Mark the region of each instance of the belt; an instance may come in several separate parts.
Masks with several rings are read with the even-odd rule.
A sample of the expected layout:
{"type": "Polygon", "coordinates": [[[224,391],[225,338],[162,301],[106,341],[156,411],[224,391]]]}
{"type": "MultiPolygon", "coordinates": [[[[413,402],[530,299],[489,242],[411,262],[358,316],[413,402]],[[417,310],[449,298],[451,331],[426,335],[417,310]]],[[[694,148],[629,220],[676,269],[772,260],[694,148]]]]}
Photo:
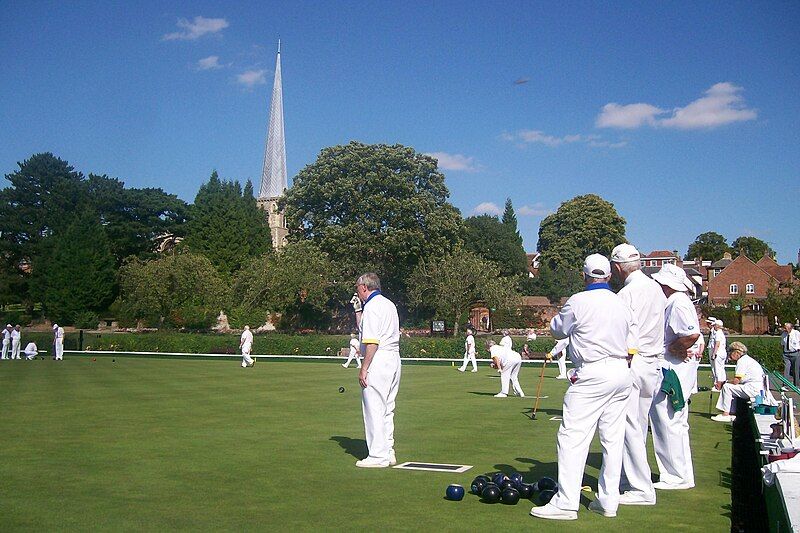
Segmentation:
{"type": "Polygon", "coordinates": [[[792,351],[785,351],[784,354],[794,354],[800,352],[800,350],[796,350],[792,351]]]}

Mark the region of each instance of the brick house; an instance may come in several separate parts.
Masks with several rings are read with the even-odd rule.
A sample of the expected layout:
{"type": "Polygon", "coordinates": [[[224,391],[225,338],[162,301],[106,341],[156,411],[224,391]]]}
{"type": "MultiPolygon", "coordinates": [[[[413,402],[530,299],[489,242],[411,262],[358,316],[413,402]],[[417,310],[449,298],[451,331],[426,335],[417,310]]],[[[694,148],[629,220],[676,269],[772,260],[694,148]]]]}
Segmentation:
{"type": "Polygon", "coordinates": [[[657,270],[661,268],[665,264],[674,264],[678,266],[682,266],[682,261],[677,251],[657,250],[649,253],[641,257],[641,265],[643,268],[648,267],[653,267],[657,270]]]}
{"type": "MultiPolygon", "coordinates": [[[[726,305],[731,299],[738,298],[757,300],[766,299],[769,288],[779,286],[779,280],[769,272],[745,256],[741,254],[717,271],[719,261],[714,263],[709,270],[708,293],[708,303],[715,306],[726,305]]],[[[776,267],[781,268],[773,260],[772,262],[776,267]]],[[[782,273],[782,268],[780,271],[773,269],[777,273],[782,273]]],[[[765,261],[765,266],[770,267],[769,263],[765,261]]]]}

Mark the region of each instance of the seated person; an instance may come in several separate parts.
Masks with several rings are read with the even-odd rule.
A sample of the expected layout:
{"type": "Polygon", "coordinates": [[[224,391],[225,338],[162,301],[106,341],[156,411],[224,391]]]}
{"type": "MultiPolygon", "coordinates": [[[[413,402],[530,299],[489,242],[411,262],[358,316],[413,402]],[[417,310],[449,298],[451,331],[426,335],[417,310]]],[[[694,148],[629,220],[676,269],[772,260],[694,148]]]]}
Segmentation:
{"type": "Polygon", "coordinates": [[[29,342],[26,346],[24,350],[25,355],[27,360],[35,359],[38,354],[38,348],[34,342],[29,342]]]}
{"type": "Polygon", "coordinates": [[[720,422],[731,422],[736,418],[731,413],[734,397],[749,398],[759,395],[763,387],[764,372],[760,364],[747,354],[747,348],[742,342],[733,342],[730,346],[729,358],[736,362],[735,376],[732,381],[724,383],[716,408],[723,413],[715,416],[711,419],[720,422]]]}

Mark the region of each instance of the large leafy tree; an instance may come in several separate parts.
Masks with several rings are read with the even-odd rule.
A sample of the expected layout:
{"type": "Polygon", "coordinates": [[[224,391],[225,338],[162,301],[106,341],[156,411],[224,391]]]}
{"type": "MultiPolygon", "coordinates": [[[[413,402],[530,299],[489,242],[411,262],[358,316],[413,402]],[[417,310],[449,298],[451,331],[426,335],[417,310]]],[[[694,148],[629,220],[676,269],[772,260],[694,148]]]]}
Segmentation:
{"type": "Polygon", "coordinates": [[[387,292],[402,307],[406,300],[406,280],[421,259],[446,254],[459,239],[462,223],[459,212],[448,202],[449,192],[433,158],[417,153],[411,148],[399,145],[368,145],[352,141],[347,145],[324,148],[314,163],[304,168],[296,177],[284,200],[290,232],[289,240],[311,240],[337,265],[340,279],[349,285],[359,273],[370,270],[378,273],[387,292]]]}
{"type": "Polygon", "coordinates": [[[774,258],[775,251],[764,241],[756,237],[750,236],[741,236],[734,240],[731,246],[733,258],[741,254],[756,262],[766,255],[774,258]]]}
{"type": "Polygon", "coordinates": [[[409,296],[413,305],[434,309],[442,317],[452,321],[454,335],[458,334],[459,326],[472,304],[481,300],[491,307],[502,308],[511,308],[518,296],[509,280],[500,276],[498,266],[459,246],[447,254],[423,260],[415,269],[411,277],[409,296]]]}
{"type": "Polygon", "coordinates": [[[189,220],[186,226],[185,245],[195,253],[200,253],[208,257],[221,273],[228,275],[238,270],[245,262],[270,250],[271,246],[271,237],[266,214],[257,208],[255,199],[252,192],[252,184],[248,181],[243,191],[239,182],[220,180],[218,174],[214,170],[208,182],[201,186],[191,207],[189,220]]]}
{"type": "Polygon", "coordinates": [[[575,268],[560,267],[552,268],[546,263],[542,263],[538,271],[538,275],[534,278],[526,277],[521,280],[519,286],[522,293],[526,295],[537,296],[545,296],[549,299],[551,303],[557,304],[561,298],[570,296],[584,289],[583,279],[580,270],[575,268]]]}
{"type": "Polygon", "coordinates": [[[127,256],[136,256],[142,258],[152,257],[156,237],[165,234],[182,235],[187,209],[186,203],[175,196],[156,188],[146,188],[142,189],[130,188],[126,189],[123,182],[115,178],[90,174],[86,184],[94,208],[97,212],[109,238],[112,250],[119,265],[127,256]]]}
{"type": "Polygon", "coordinates": [[[253,259],[238,272],[234,285],[234,293],[236,301],[246,312],[261,310],[280,313],[282,317],[281,326],[286,327],[319,326],[328,316],[328,305],[334,287],[332,277],[333,267],[326,253],[321,251],[312,241],[291,242],[279,250],[253,259]]]}
{"type": "Polygon", "coordinates": [[[73,324],[79,314],[86,312],[99,312],[105,310],[115,297],[115,264],[108,239],[96,213],[90,210],[84,210],[78,214],[70,225],[48,237],[41,244],[41,260],[36,264],[31,282],[32,293],[41,301],[45,315],[54,320],[68,324],[73,324]]]}
{"type": "Polygon", "coordinates": [[[541,260],[554,270],[565,269],[575,271],[579,270],[586,256],[593,253],[598,253],[608,256],[615,245],[625,242],[625,219],[621,217],[611,203],[594,194],[582,195],[561,204],[557,211],[543,219],[539,231],[538,249],[542,255],[541,260]]]}
{"type": "Polygon", "coordinates": [[[121,315],[126,318],[148,322],[155,325],[165,322],[176,327],[209,325],[215,315],[230,304],[230,289],[207,257],[184,250],[180,253],[164,255],[148,262],[133,257],[123,265],[119,272],[120,294],[118,305],[121,315]]]}
{"type": "Polygon", "coordinates": [[[716,232],[710,231],[697,236],[694,242],[689,245],[684,259],[689,260],[697,258],[701,258],[705,260],[716,261],[722,259],[725,252],[731,252],[731,248],[728,245],[725,237],[716,232]]]}
{"type": "Polygon", "coordinates": [[[511,224],[501,222],[497,217],[489,215],[479,215],[465,218],[464,244],[465,248],[498,265],[501,276],[509,276],[527,273],[527,258],[519,235],[511,224]]]}

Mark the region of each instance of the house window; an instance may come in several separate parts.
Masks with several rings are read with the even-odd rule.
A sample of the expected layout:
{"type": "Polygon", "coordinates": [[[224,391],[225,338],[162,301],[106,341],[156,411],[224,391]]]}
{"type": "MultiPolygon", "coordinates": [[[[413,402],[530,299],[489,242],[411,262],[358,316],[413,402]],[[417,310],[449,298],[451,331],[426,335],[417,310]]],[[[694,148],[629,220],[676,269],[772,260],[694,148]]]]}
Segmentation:
{"type": "Polygon", "coordinates": [[[729,290],[729,291],[731,295],[735,295],[739,293],[738,285],[736,284],[731,284],[729,290]]]}
{"type": "Polygon", "coordinates": [[[655,260],[651,260],[650,262],[650,266],[656,266],[656,262],[655,260]]]}
{"type": "Polygon", "coordinates": [[[749,283],[747,284],[746,285],[746,294],[753,294],[755,293],[755,289],[754,284],[749,283]]]}

